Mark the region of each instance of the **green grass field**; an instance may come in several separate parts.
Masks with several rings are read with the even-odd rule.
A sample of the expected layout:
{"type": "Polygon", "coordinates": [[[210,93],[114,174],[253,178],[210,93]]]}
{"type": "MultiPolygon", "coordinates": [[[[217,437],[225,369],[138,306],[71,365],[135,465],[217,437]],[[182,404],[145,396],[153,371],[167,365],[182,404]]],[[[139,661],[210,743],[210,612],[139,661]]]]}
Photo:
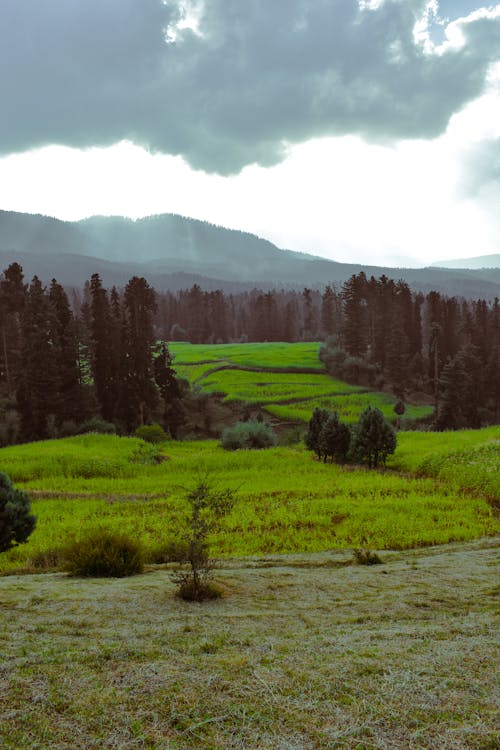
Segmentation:
{"type": "MultiPolygon", "coordinates": [[[[135,438],[91,434],[0,449],[0,469],[29,494],[39,523],[27,543],[0,555],[0,746],[6,750],[244,750],[492,750],[498,746],[498,708],[494,693],[498,652],[498,505],[500,501],[500,431],[500,427],[449,433],[399,432],[396,452],[382,471],[320,463],[302,445],[226,452],[214,441],[166,442],[159,446],[163,461],[155,461],[155,449],[135,438]],[[98,526],[118,530],[143,541],[149,563],[162,563],[168,543],[182,539],[186,516],[185,492],[206,476],[218,487],[235,489],[237,501],[221,532],[211,539],[211,553],[221,560],[216,576],[225,596],[202,605],[176,599],[171,565],[149,564],[145,574],[125,579],[76,579],[56,571],[60,552],[70,539],[98,526]],[[353,548],[378,549],[383,564],[370,567],[354,565],[353,548]]],[[[177,366],[200,383],[222,376],[228,398],[252,399],[257,393],[283,397],[282,383],[303,397],[312,378],[326,379],[325,373],[276,373],[276,345],[235,348],[249,368],[266,356],[269,369],[250,373],[228,358],[227,346],[207,348],[215,358],[203,364],[191,344],[175,344],[187,363],[177,366]],[[234,369],[208,373],[212,368],[230,364],[234,369]]],[[[348,422],[365,401],[393,410],[385,394],[359,393],[330,378],[339,395],[288,404],[265,402],[267,410],[302,409],[305,422],[316,404],[338,409],[348,422]]],[[[307,345],[298,358],[317,360],[317,345],[307,345]]],[[[282,356],[292,362],[292,351],[287,344],[282,356]]]]}
{"type": "Polygon", "coordinates": [[[176,599],[169,570],[156,569],[130,579],[73,579],[61,573],[0,578],[0,746],[5,750],[491,750],[498,747],[498,704],[495,693],[498,659],[498,588],[493,577],[498,566],[498,546],[487,540],[475,543],[382,554],[384,565],[369,567],[351,565],[351,552],[245,560],[225,560],[216,575],[226,594],[223,599],[199,606],[176,599]]]}
{"type": "Polygon", "coordinates": [[[439,465],[426,469],[427,456],[439,454],[424,442],[429,433],[400,433],[400,446],[390,464],[415,476],[319,463],[301,446],[255,451],[225,452],[215,441],[164,443],[165,462],[152,465],[144,464],[143,445],[138,439],[91,435],[0,449],[0,469],[32,494],[34,511],[38,517],[38,526],[28,543],[0,556],[0,571],[31,568],[44,564],[72,536],[91,526],[102,525],[141,536],[151,559],[157,559],[164,544],[182,534],[185,510],[183,495],[200,478],[208,475],[220,486],[237,489],[238,502],[227,521],[226,530],[213,540],[213,553],[224,556],[259,555],[273,553],[316,552],[333,548],[369,547],[379,549],[400,549],[472,539],[497,534],[500,527],[488,500],[499,500],[500,428],[480,431],[429,436],[441,448],[439,465]],[[469,471],[461,458],[465,443],[473,457],[469,471]]]}
{"type": "MultiPolygon", "coordinates": [[[[380,408],[386,418],[395,421],[394,405],[396,400],[393,396],[375,391],[370,392],[364,387],[350,385],[326,374],[318,357],[319,343],[300,343],[294,344],[280,343],[197,345],[176,342],[170,345],[175,367],[179,375],[206,393],[222,393],[227,401],[240,401],[249,405],[262,405],[269,414],[278,419],[307,423],[314,408],[318,407],[337,411],[342,419],[349,423],[356,422],[367,405],[380,408]]],[[[408,404],[405,417],[411,420],[421,420],[431,415],[433,410],[431,406],[408,404]]]]}
{"type": "Polygon", "coordinates": [[[175,358],[175,365],[195,364],[201,362],[221,362],[242,367],[254,367],[266,369],[310,369],[325,370],[318,358],[320,344],[316,342],[303,342],[291,344],[282,342],[264,343],[229,344],[212,345],[208,344],[193,344],[182,342],[170,342],[169,346],[170,352],[175,358]]]}

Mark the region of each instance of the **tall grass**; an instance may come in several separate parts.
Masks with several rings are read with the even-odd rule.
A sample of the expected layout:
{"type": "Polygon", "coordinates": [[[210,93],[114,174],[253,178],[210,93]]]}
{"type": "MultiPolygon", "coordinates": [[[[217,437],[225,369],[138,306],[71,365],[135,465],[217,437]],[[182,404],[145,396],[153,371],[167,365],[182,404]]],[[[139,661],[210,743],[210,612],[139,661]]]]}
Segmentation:
{"type": "MultiPolygon", "coordinates": [[[[259,452],[245,451],[225,452],[216,442],[166,443],[162,447],[168,459],[157,465],[135,464],[134,455],[142,441],[101,435],[89,435],[0,449],[0,468],[31,494],[33,507],[39,522],[28,543],[0,556],[0,571],[34,567],[40,559],[54,559],[66,540],[96,526],[131,534],[141,539],[150,559],[158,559],[158,550],[181,534],[186,510],[184,501],[185,489],[207,474],[220,486],[236,489],[238,499],[224,531],[213,539],[213,552],[218,555],[238,555],[316,551],[342,547],[403,548],[477,538],[498,533],[499,527],[492,509],[483,497],[466,496],[454,478],[454,484],[429,478],[401,476],[394,473],[351,469],[318,462],[305,448],[274,448],[259,452]],[[88,476],[91,466],[97,469],[96,475],[88,476]]],[[[488,430],[476,433],[476,445],[484,476],[498,472],[498,453],[488,430]],[[493,450],[482,450],[492,444],[493,450]]],[[[411,436],[404,439],[392,461],[404,469],[405,456],[420,449],[424,461],[426,433],[420,433],[411,449],[411,436]]],[[[465,472],[461,475],[466,483],[472,476],[465,472]]]]}
{"type": "Polygon", "coordinates": [[[175,366],[204,362],[213,362],[222,361],[244,367],[256,367],[264,369],[312,368],[320,371],[324,370],[324,366],[319,360],[318,355],[320,346],[320,342],[301,342],[292,344],[283,342],[214,345],[206,344],[192,344],[184,342],[170,342],[169,347],[174,359],[175,366]]]}

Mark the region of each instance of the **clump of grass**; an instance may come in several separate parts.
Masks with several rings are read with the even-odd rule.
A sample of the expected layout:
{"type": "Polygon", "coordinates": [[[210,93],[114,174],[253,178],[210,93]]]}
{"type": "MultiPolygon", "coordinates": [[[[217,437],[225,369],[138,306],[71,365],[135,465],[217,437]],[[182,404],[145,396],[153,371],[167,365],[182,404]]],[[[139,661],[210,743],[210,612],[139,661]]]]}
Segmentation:
{"type": "Polygon", "coordinates": [[[142,425],[135,430],[135,437],[139,438],[149,443],[154,444],[164,442],[169,438],[162,426],[157,423],[154,423],[149,425],[142,425]]]}
{"type": "Polygon", "coordinates": [[[139,542],[121,533],[99,528],[90,532],[84,537],[74,541],[67,545],[62,554],[62,566],[70,575],[84,577],[124,577],[142,573],[144,566],[143,551],[139,542]]]}
{"type": "Polygon", "coordinates": [[[378,554],[368,549],[355,549],[353,553],[353,560],[355,564],[360,565],[376,565],[383,564],[382,560],[378,554]]]}
{"type": "Polygon", "coordinates": [[[272,447],[277,443],[277,436],[269,425],[265,422],[253,421],[247,422],[238,422],[234,427],[225,429],[222,434],[221,443],[222,447],[227,450],[250,449],[260,449],[272,447]]]}
{"type": "Polygon", "coordinates": [[[176,591],[176,596],[186,601],[199,602],[217,599],[222,597],[223,591],[217,584],[212,581],[200,581],[196,585],[191,576],[187,576],[178,583],[178,587],[176,591]]]}
{"type": "Polygon", "coordinates": [[[189,552],[188,543],[184,540],[179,540],[173,539],[156,546],[147,551],[146,556],[146,562],[153,564],[165,564],[174,562],[183,563],[188,562],[189,552]]]}

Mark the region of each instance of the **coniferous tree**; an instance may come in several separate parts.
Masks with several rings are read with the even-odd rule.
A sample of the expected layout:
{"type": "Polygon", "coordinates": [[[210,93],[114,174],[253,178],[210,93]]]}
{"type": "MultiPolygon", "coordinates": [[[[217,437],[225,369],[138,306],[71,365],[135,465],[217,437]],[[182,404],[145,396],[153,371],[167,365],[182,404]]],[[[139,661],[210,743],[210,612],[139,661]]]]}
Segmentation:
{"type": "Polygon", "coordinates": [[[0,348],[0,380],[4,381],[8,396],[14,393],[19,372],[21,348],[21,316],[26,297],[26,286],[24,279],[22,267],[17,263],[12,263],[3,273],[3,277],[0,281],[0,333],[1,337],[0,348]]]}
{"type": "Polygon", "coordinates": [[[90,316],[91,366],[95,390],[97,399],[103,419],[111,423],[114,419],[116,407],[116,390],[114,382],[114,370],[113,351],[110,345],[112,339],[111,334],[111,315],[110,304],[107,291],[103,286],[99,274],[93,274],[90,283],[90,316]]]}
{"type": "Polygon", "coordinates": [[[336,305],[336,297],[335,293],[330,285],[327,285],[322,295],[321,314],[321,326],[324,338],[333,335],[335,331],[336,305]]]}
{"type": "Polygon", "coordinates": [[[36,517],[30,513],[30,501],[27,494],[14,488],[9,478],[4,473],[0,473],[0,552],[6,551],[18,544],[25,542],[35,527],[36,523],[36,517]]]}
{"type": "Polygon", "coordinates": [[[185,420],[185,412],[182,400],[182,391],[180,383],[173,366],[173,361],[166,342],[161,342],[155,346],[154,369],[154,376],[163,404],[163,419],[164,427],[175,440],[178,436],[178,432],[185,420]]]}
{"type": "Polygon", "coordinates": [[[51,336],[53,325],[53,312],[46,291],[36,275],[29,286],[21,320],[22,345],[20,374],[16,396],[21,420],[21,433],[24,440],[47,438],[51,435],[51,419],[55,418],[57,407],[58,379],[54,346],[51,336]]]}
{"type": "Polygon", "coordinates": [[[396,434],[393,427],[388,423],[379,409],[368,406],[362,414],[354,431],[351,451],[356,460],[367,461],[369,468],[377,468],[380,463],[384,463],[388,455],[394,452],[396,445],[396,434]]]}
{"type": "Polygon", "coordinates": [[[349,449],[351,438],[351,434],[349,428],[343,423],[339,419],[337,412],[332,412],[324,422],[321,429],[318,440],[320,452],[325,462],[329,456],[333,461],[335,457],[339,460],[345,460],[349,449]]]}
{"type": "Polygon", "coordinates": [[[86,416],[85,411],[84,400],[79,368],[78,345],[75,322],[64,288],[53,278],[48,295],[51,309],[49,334],[53,351],[57,393],[54,411],[58,427],[65,421],[73,420],[78,423],[86,416]]]}
{"type": "Polygon", "coordinates": [[[328,410],[317,408],[315,408],[308,425],[308,430],[304,438],[307,449],[314,451],[320,460],[322,456],[322,450],[320,440],[321,431],[329,416],[328,410]]]}
{"type": "Polygon", "coordinates": [[[367,328],[366,291],[367,283],[365,273],[360,273],[358,276],[354,275],[347,281],[343,285],[342,290],[343,314],[342,337],[343,346],[348,353],[353,356],[358,357],[362,355],[366,352],[367,335],[367,328]]]}
{"type": "Polygon", "coordinates": [[[138,426],[147,423],[158,400],[158,394],[154,378],[153,357],[154,334],[153,323],[153,314],[156,308],[155,293],[144,278],[134,277],[127,284],[124,294],[124,348],[123,371],[121,384],[122,388],[120,400],[120,416],[128,430],[134,429],[138,426]]]}

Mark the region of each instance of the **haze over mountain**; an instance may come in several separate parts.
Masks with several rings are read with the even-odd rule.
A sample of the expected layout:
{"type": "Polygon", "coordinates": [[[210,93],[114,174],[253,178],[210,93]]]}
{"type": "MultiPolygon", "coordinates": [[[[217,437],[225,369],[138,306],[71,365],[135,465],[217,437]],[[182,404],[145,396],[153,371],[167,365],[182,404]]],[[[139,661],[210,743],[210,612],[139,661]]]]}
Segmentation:
{"type": "Polygon", "coordinates": [[[492,254],[494,255],[489,255],[460,259],[456,259],[444,261],[439,261],[432,264],[432,267],[436,267],[456,269],[495,269],[500,268],[500,254],[492,254]]]}
{"type": "Polygon", "coordinates": [[[45,283],[54,277],[67,286],[82,286],[92,273],[98,272],[106,285],[122,285],[134,274],[144,275],[158,290],[186,288],[197,282],[205,289],[223,288],[227,290],[260,287],[341,284],[353,274],[364,270],[368,276],[387,276],[407,281],[413,288],[425,291],[433,289],[447,294],[490,299],[500,295],[500,270],[468,270],[431,267],[420,269],[389,268],[381,266],[340,263],[311,255],[280,249],[268,241],[248,233],[232,230],[172,214],[164,214],[134,221],[123,217],[94,217],[76,222],[65,222],[46,216],[0,211],[0,260],[4,269],[12,261],[20,262],[28,279],[36,273],[45,283]]]}

